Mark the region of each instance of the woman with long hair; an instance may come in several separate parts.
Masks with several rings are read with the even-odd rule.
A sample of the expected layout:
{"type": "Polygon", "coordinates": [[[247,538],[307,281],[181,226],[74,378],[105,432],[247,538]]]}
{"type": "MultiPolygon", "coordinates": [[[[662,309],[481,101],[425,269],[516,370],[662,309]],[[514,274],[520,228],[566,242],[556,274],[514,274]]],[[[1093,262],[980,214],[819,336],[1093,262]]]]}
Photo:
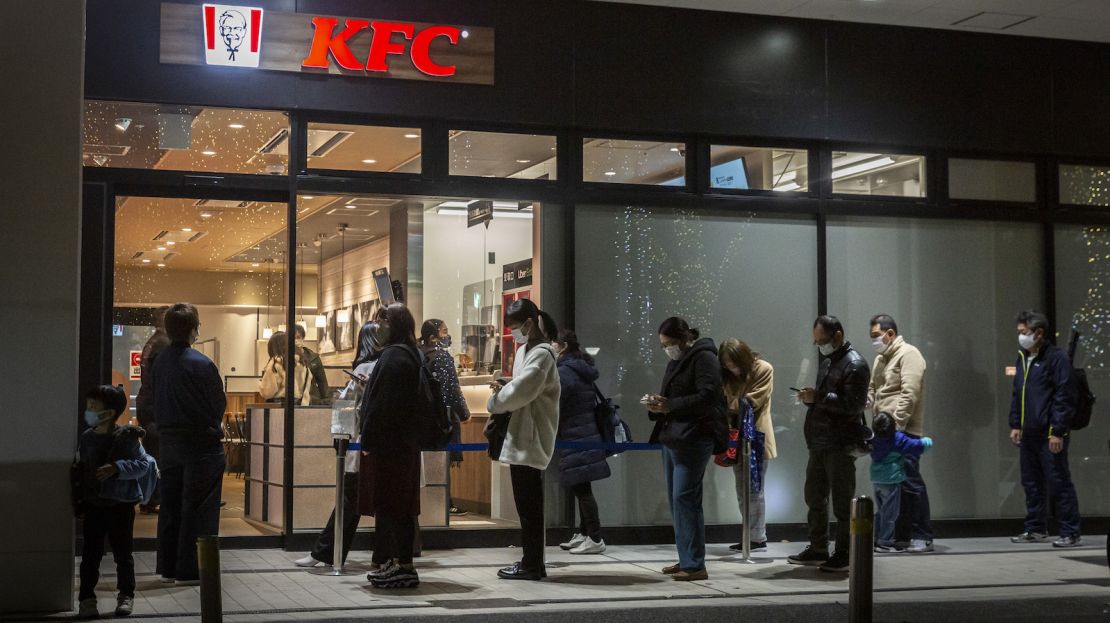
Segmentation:
{"type": "Polygon", "coordinates": [[[538,581],[546,575],[544,567],[544,508],[542,475],[553,455],[559,415],[560,385],[555,353],[548,336],[556,331],[554,320],[528,299],[519,299],[509,305],[505,318],[517,347],[512,379],[501,379],[490,385],[493,392],[487,406],[490,414],[511,414],[498,460],[509,465],[515,504],[521,523],[523,556],[520,561],[497,572],[501,579],[538,581]]]}
{"type": "Polygon", "coordinates": [[[682,318],[672,317],[663,322],[657,332],[660,344],[669,360],[664,377],[660,394],[645,397],[644,401],[652,419],[656,421],[650,443],[662,443],[665,475],[676,540],[679,562],[662,570],[677,581],[692,581],[709,579],[705,563],[705,536],[702,482],[706,467],[717,445],[727,439],[727,427],[724,418],[724,399],[720,368],[716,347],[710,338],[704,338],[682,318]]]}
{"type": "MultiPolygon", "coordinates": [[[[263,370],[262,378],[259,383],[259,394],[266,400],[283,400],[286,395],[286,368],[288,360],[287,333],[280,331],[273,334],[267,344],[267,351],[270,358],[263,370]]],[[[295,404],[306,405],[310,404],[314,385],[311,372],[300,348],[294,345],[294,354],[292,358],[295,366],[294,370],[293,399],[295,404]]]]}
{"type": "MultiPolygon", "coordinates": [[[[454,361],[448,350],[453,342],[446,323],[439,319],[428,319],[421,326],[420,348],[437,381],[440,385],[445,406],[450,410],[452,423],[451,444],[461,443],[461,423],[469,420],[470,414],[465,398],[462,393],[454,361]]],[[[463,460],[463,453],[459,451],[450,451],[449,456],[451,467],[457,467],[463,460]]],[[[461,510],[449,500],[449,513],[460,514],[461,510]]]]}
{"type": "MultiPolygon", "coordinates": [[[[750,517],[743,517],[744,527],[749,530],[751,551],[765,551],[767,545],[765,487],[768,461],[777,457],[771,410],[771,398],[773,391],[774,368],[744,342],[736,338],[728,338],[721,344],[718,354],[721,366],[730,423],[734,427],[740,429],[744,423],[740,421],[744,411],[741,401],[747,401],[754,415],[754,429],[763,434],[763,449],[758,470],[761,486],[752,490],[749,507],[750,517]]],[[[738,461],[733,467],[738,501],[742,508],[744,492],[742,461],[738,461]]],[[[742,550],[742,544],[734,544],[731,549],[738,551],[742,550]]]]}
{"type": "Polygon", "coordinates": [[[361,514],[375,516],[375,559],[388,561],[378,570],[367,575],[375,588],[391,589],[416,587],[420,580],[413,564],[417,517],[420,513],[420,490],[421,456],[417,441],[419,431],[415,417],[422,359],[416,343],[414,318],[407,307],[399,302],[388,306],[380,322],[388,336],[360,407],[362,456],[360,467],[358,507],[361,514]]]}
{"type": "MultiPolygon", "coordinates": [[[[603,441],[595,414],[596,398],[595,384],[600,375],[591,356],[582,350],[576,333],[568,328],[558,332],[554,345],[559,354],[558,369],[561,387],[557,441],[599,443],[603,441]]],[[[558,466],[561,486],[570,489],[577,502],[580,519],[579,529],[568,542],[559,545],[572,554],[601,554],[607,549],[601,533],[598,505],[592,490],[592,482],[611,476],[606,451],[599,449],[559,449],[558,454],[558,466]]]]}

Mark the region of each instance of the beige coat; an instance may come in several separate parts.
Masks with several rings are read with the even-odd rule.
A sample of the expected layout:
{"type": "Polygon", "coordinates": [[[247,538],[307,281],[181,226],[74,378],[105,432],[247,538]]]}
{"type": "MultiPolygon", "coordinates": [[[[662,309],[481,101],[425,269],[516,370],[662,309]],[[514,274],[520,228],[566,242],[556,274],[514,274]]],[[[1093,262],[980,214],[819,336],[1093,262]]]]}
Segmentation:
{"type": "Polygon", "coordinates": [[[885,352],[877,357],[872,368],[872,375],[869,387],[868,398],[873,414],[884,412],[891,414],[897,424],[898,429],[910,434],[920,436],[924,435],[923,419],[924,415],[924,379],[926,368],[926,362],[917,348],[905,342],[899,335],[885,352]]]}
{"type": "MultiPolygon", "coordinates": [[[[771,413],[771,399],[773,392],[773,384],[774,370],[771,364],[762,359],[757,359],[754,364],[751,383],[746,396],[752,404],[755,418],[755,429],[765,434],[765,444],[764,457],[769,460],[778,457],[771,413]]],[[[739,411],[739,396],[729,395],[726,387],[730,413],[739,411]]]]}

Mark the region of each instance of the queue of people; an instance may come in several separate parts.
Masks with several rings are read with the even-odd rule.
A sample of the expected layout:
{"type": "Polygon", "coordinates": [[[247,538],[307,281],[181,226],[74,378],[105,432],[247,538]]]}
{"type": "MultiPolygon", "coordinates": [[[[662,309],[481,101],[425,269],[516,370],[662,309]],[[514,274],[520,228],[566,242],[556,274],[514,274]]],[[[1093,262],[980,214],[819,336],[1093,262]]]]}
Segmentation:
{"type": "MultiPolygon", "coordinates": [[[[122,389],[106,386],[91,390],[74,468],[74,504],[86,530],[81,573],[81,617],[97,617],[93,593],[106,535],[118,568],[118,616],[130,614],[135,594],[131,546],[135,504],[147,505],[159,490],[157,570],[164,582],[195,586],[199,581],[195,546],[198,536],[217,534],[224,457],[221,426],[226,400],[217,366],[191,346],[199,336],[200,318],[194,305],[180,303],[159,311],[159,331],[144,350],[140,421],[157,433],[158,462],[139,442],[151,433],[139,427],[116,427],[127,401],[122,389]]],[[[838,573],[848,570],[850,503],[856,492],[856,458],[869,454],[876,505],[875,552],[933,552],[928,492],[919,467],[923,455],[933,444],[924,422],[925,357],[901,336],[895,318],[879,313],[870,322],[873,365],[851,345],[838,318],[824,314],[813,321],[812,338],[820,356],[815,385],[794,391],[806,410],[804,430],[809,455],[804,490],[810,543],[786,562],[838,573]],[[830,540],[829,506],[837,523],[830,540]]],[[[332,562],[336,530],[342,530],[345,560],[362,515],[375,517],[375,544],[369,582],[379,589],[412,588],[421,582],[412,560],[418,553],[422,463],[419,395],[432,377],[457,443],[460,423],[471,417],[448,351],[452,338],[442,320],[426,320],[417,341],[415,320],[406,305],[395,302],[361,328],[350,381],[335,397],[357,403],[360,450],[348,455],[343,526],[336,527],[334,511],[312,552],[295,564],[308,567],[332,562]]],[[[509,468],[523,546],[521,559],[497,572],[501,579],[538,581],[546,577],[543,473],[555,458],[561,485],[573,493],[580,519],[576,533],[560,547],[575,555],[605,552],[598,503],[591,484],[611,475],[596,412],[603,397],[597,386],[598,369],[572,329],[558,330],[555,320],[527,298],[510,303],[504,318],[516,345],[512,375],[492,382],[488,403],[490,456],[509,468]]],[[[738,338],[727,338],[719,345],[677,316],[661,323],[657,339],[668,360],[659,391],[640,400],[654,426],[650,441],[662,445],[663,474],[674,530],[677,562],[661,570],[677,581],[707,580],[703,480],[711,457],[729,452],[730,428],[753,439],[752,480],[766,483],[767,463],[778,456],[771,407],[775,367],[738,338]]],[[[1077,384],[1069,357],[1048,339],[1045,315],[1027,310],[1017,317],[1019,351],[1009,421],[1011,442],[1018,447],[1027,509],[1024,531],[1011,539],[1015,543],[1045,542],[1050,497],[1061,529],[1054,547],[1073,547],[1081,543],[1078,504],[1067,461],[1071,421],[1078,404],[1077,384]]],[[[300,405],[322,400],[327,387],[318,356],[305,348],[300,333],[291,357],[286,351],[288,336],[278,333],[268,343],[270,357],[259,385],[265,398],[284,398],[287,366],[294,367],[293,399],[300,405]]],[[[743,482],[743,465],[735,464],[738,504],[749,494],[749,516],[743,518],[753,552],[767,548],[765,487],[743,482]]]]}

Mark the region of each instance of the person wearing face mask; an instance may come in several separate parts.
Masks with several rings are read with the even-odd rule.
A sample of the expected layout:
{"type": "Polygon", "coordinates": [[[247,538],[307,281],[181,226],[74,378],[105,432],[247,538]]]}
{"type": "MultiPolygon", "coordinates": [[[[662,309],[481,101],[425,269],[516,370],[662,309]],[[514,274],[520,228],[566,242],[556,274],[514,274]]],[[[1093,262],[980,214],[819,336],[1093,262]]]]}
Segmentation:
{"type": "MultiPolygon", "coordinates": [[[[454,361],[448,349],[452,346],[452,338],[445,322],[439,319],[429,319],[423,323],[419,342],[422,353],[429,363],[436,379],[440,385],[444,403],[451,413],[452,429],[450,443],[455,444],[461,443],[461,423],[470,420],[470,413],[461,389],[454,361]]],[[[451,451],[448,456],[452,467],[458,467],[463,460],[463,453],[459,451],[451,451]]],[[[454,515],[459,515],[464,512],[449,500],[449,512],[454,515]]]]}
{"type": "Polygon", "coordinates": [[[855,488],[855,450],[859,443],[869,386],[870,372],[867,362],[846,339],[841,322],[835,316],[823,315],[814,320],[813,341],[821,354],[816,388],[803,388],[798,397],[808,407],[804,427],[809,454],[804,491],[808,512],[809,545],[803,552],[787,557],[790,564],[818,566],[824,571],[844,572],[849,570],[850,507],[855,488]],[[837,521],[835,533],[835,551],[830,558],[828,544],[829,538],[828,511],[830,496],[833,513],[837,521]]]}
{"type": "Polygon", "coordinates": [[[288,335],[283,331],[274,332],[268,342],[267,349],[270,358],[264,368],[259,384],[258,394],[267,401],[283,402],[286,396],[286,367],[292,359],[294,367],[293,402],[298,405],[307,406],[311,404],[315,383],[303,352],[300,348],[295,346],[293,358],[287,356],[288,335]]]}
{"type": "MultiPolygon", "coordinates": [[[[739,418],[742,413],[740,401],[747,399],[755,416],[754,428],[764,434],[764,449],[759,468],[762,485],[758,491],[752,490],[749,508],[752,517],[743,517],[745,527],[749,530],[751,551],[767,551],[765,496],[767,466],[769,461],[777,456],[774,429],[771,417],[771,400],[774,384],[774,367],[738,338],[728,338],[721,344],[718,354],[721,364],[725,393],[728,405],[730,424],[741,429],[739,418]]],[[[743,467],[742,458],[733,467],[738,502],[743,506],[743,467]]],[[[742,551],[742,542],[729,547],[735,551],[742,551]]]]}
{"type": "Polygon", "coordinates": [[[152,371],[156,419],[161,437],[162,508],[158,518],[157,571],[165,582],[174,582],[179,585],[199,585],[196,544],[197,536],[218,535],[222,478],[226,463],[222,439],[222,423],[227,401],[222,378],[216,365],[202,353],[192,348],[199,335],[200,320],[196,307],[189,303],[177,303],[166,311],[165,328],[171,343],[155,361],[152,371]]]}
{"type": "MultiPolygon", "coordinates": [[[[510,414],[497,461],[509,465],[514,499],[521,525],[523,557],[520,561],[498,571],[498,577],[508,580],[523,580],[538,581],[545,577],[544,548],[545,535],[543,473],[552,459],[558,426],[561,389],[555,353],[548,336],[556,331],[555,321],[528,299],[518,299],[509,305],[504,318],[517,346],[512,379],[500,379],[491,385],[492,394],[486,406],[490,414],[510,414]]],[[[488,428],[497,424],[492,417],[488,428]]]]}
{"type": "Polygon", "coordinates": [[[726,407],[720,363],[713,339],[703,337],[682,318],[670,317],[658,329],[659,342],[669,360],[663,380],[660,394],[647,396],[642,400],[655,423],[650,442],[663,444],[663,463],[679,561],[661,570],[677,581],[697,581],[709,579],[705,561],[705,530],[703,504],[703,475],[713,453],[723,451],[728,438],[726,407]]]}
{"type": "MultiPolygon", "coordinates": [[[[914,441],[924,437],[924,380],[926,369],[926,361],[918,349],[904,340],[893,317],[887,314],[878,314],[870,320],[870,335],[875,355],[868,392],[868,401],[873,417],[881,413],[891,414],[898,430],[914,441]]],[[[934,550],[927,488],[920,470],[921,455],[910,453],[904,457],[904,479],[901,483],[899,512],[893,549],[916,553],[930,552],[934,550]]]]}
{"type": "Polygon", "coordinates": [[[305,365],[311,373],[313,380],[311,387],[310,400],[312,404],[327,404],[330,400],[331,390],[328,383],[325,368],[318,353],[313,351],[305,346],[306,330],[302,325],[296,323],[294,327],[295,333],[295,344],[300,351],[305,365]]]}
{"type": "MultiPolygon", "coordinates": [[[[144,448],[156,461],[159,456],[159,438],[153,404],[153,390],[150,378],[150,372],[154,362],[161,353],[170,343],[164,327],[164,316],[169,307],[159,307],[154,312],[155,331],[145,344],[141,353],[140,376],[140,384],[135,403],[138,422],[146,432],[144,439],[144,448]]],[[[159,491],[155,489],[148,503],[141,506],[139,511],[145,514],[157,514],[160,501],[159,491]]]]}
{"type": "Polygon", "coordinates": [[[86,619],[99,617],[95,593],[106,537],[110,545],[116,565],[117,603],[116,616],[129,616],[132,612],[136,586],[133,554],[133,529],[136,503],[146,503],[156,487],[157,467],[153,458],[145,452],[140,442],[144,434],[143,429],[133,426],[117,427],[115,421],[127,410],[127,396],[121,387],[106,385],[92,389],[87,395],[84,422],[88,427],[80,436],[74,469],[74,492],[75,514],[82,518],[83,543],[80,577],[78,618],[86,619]]]}
{"type": "Polygon", "coordinates": [[[1059,525],[1060,536],[1053,543],[1053,547],[1068,548],[1080,545],[1080,518],[1077,495],[1071,478],[1067,452],[1070,439],[1070,424],[1078,404],[1078,386],[1068,354],[1048,340],[1048,318],[1041,313],[1030,310],[1020,313],[1016,320],[1020,350],[1013,387],[1012,404],[1009,416],[1010,440],[1019,450],[1022,485],[1025,493],[1027,511],[1024,532],[1010,539],[1015,543],[1039,543],[1047,540],[1047,520],[1049,497],[1056,502],[1055,515],[1059,525]]]}

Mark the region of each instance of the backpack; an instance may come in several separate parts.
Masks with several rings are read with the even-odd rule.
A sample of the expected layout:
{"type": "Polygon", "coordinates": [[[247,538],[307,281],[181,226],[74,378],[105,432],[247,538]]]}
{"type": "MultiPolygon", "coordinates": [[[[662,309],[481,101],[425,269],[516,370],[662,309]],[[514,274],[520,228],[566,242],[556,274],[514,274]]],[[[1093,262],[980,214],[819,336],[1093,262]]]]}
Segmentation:
{"type": "MultiPolygon", "coordinates": [[[[590,381],[578,371],[573,370],[583,381],[591,383],[595,396],[594,416],[603,444],[619,444],[632,442],[632,437],[630,429],[626,423],[621,419],[619,414],[620,406],[614,403],[611,398],[605,396],[595,382],[590,381]]],[[[624,452],[624,448],[605,451],[611,456],[615,456],[624,452]]]]}
{"type": "Polygon", "coordinates": [[[436,377],[430,360],[417,352],[420,375],[415,404],[415,417],[417,425],[416,436],[416,447],[423,451],[445,451],[450,442],[453,426],[450,408],[446,406],[443,396],[442,385],[436,377]]]}
{"type": "MultiPolygon", "coordinates": [[[[1075,368],[1072,363],[1078,391],[1078,399],[1076,409],[1070,425],[1071,430],[1080,430],[1087,427],[1090,423],[1094,405],[1096,398],[1090,388],[1086,373],[1083,368],[1075,368]]],[[[1069,360],[1074,363],[1075,355],[1078,344],[1080,333],[1073,329],[1069,342],[1068,352],[1069,360]]]]}

